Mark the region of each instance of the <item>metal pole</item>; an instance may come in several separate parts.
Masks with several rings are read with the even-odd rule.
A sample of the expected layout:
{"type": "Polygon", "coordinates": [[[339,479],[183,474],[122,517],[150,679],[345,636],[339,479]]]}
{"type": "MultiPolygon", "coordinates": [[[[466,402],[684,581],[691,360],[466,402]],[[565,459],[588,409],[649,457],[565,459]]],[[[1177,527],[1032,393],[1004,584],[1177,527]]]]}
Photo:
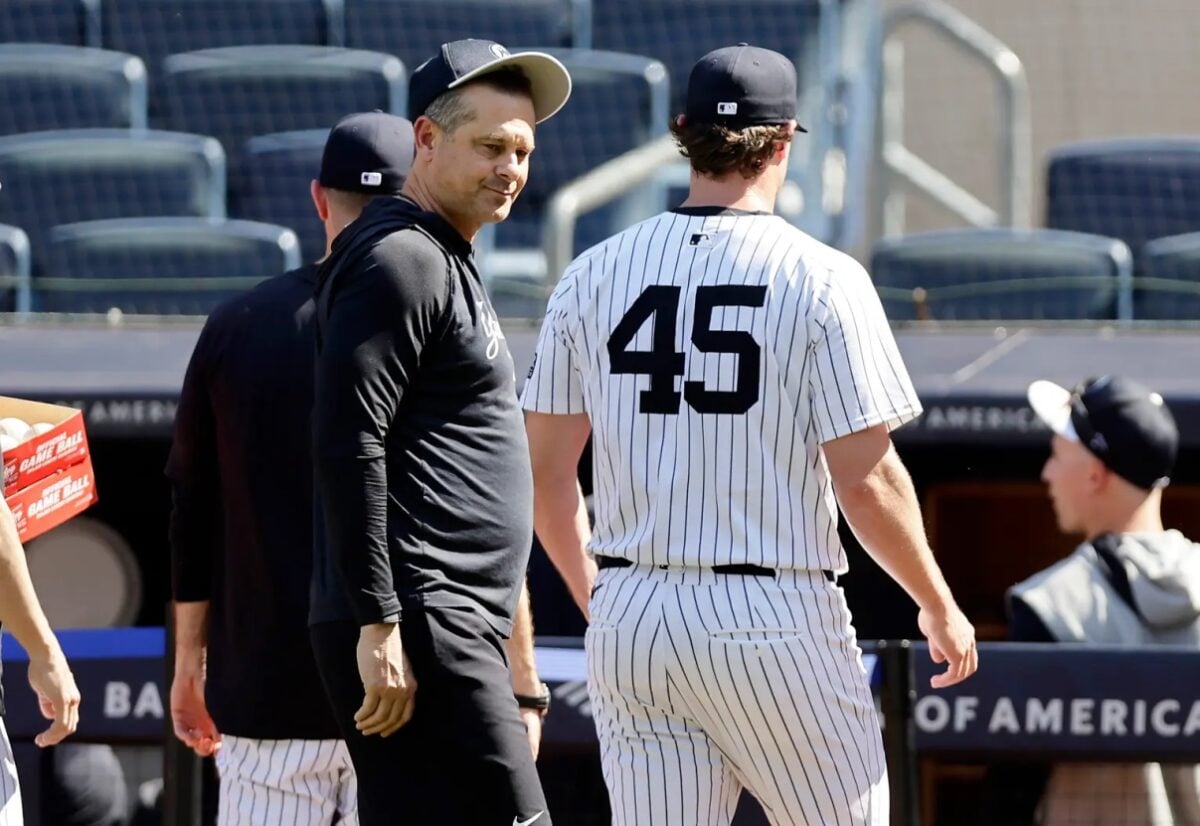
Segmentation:
{"type": "Polygon", "coordinates": [[[911,666],[911,651],[909,640],[880,641],[877,649],[882,661],[883,671],[882,707],[884,726],[884,744],[891,794],[891,826],[917,826],[919,819],[917,772],[913,739],[911,711],[915,695],[911,666]]]}

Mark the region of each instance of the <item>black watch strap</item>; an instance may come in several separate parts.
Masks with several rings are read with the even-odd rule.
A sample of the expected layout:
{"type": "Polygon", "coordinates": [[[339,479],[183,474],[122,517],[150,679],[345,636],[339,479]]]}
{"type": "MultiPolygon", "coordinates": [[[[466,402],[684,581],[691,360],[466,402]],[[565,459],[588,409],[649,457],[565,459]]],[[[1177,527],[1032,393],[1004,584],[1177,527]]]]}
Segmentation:
{"type": "Polygon", "coordinates": [[[520,708],[530,709],[539,711],[543,717],[549,712],[551,701],[551,694],[549,688],[545,683],[541,683],[541,693],[537,695],[514,694],[520,708]]]}

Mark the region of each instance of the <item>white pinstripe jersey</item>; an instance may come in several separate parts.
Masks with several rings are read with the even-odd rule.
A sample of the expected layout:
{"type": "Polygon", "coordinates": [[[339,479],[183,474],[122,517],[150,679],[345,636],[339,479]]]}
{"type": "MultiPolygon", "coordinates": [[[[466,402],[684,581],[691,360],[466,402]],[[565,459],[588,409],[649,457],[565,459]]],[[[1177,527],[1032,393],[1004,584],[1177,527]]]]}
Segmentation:
{"type": "Polygon", "coordinates": [[[552,414],[587,413],[592,423],[596,521],[590,551],[646,564],[693,567],[744,562],[782,569],[845,569],[845,557],[836,533],[837,506],[819,444],[884,422],[893,428],[922,412],[869,275],[853,259],[818,242],[777,216],[703,207],[662,213],[611,238],[572,261],[552,297],[521,403],[528,410],[552,414]]]}

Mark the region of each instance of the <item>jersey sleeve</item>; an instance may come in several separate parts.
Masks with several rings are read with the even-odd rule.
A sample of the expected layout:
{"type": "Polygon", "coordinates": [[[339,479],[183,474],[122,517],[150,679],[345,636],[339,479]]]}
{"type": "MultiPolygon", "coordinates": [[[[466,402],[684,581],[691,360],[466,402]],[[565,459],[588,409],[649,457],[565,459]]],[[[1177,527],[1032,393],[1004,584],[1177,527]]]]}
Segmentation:
{"type": "Polygon", "coordinates": [[[551,298],[521,398],[522,407],[527,411],[551,414],[574,414],[587,412],[584,400],[582,377],[579,368],[578,356],[571,337],[571,332],[578,323],[578,316],[575,287],[568,273],[551,298]]]}
{"type": "Polygon", "coordinates": [[[882,424],[892,430],[920,415],[922,409],[876,291],[866,271],[851,259],[845,258],[846,264],[815,279],[810,308],[810,339],[809,402],[818,440],[822,443],[882,424]]]}

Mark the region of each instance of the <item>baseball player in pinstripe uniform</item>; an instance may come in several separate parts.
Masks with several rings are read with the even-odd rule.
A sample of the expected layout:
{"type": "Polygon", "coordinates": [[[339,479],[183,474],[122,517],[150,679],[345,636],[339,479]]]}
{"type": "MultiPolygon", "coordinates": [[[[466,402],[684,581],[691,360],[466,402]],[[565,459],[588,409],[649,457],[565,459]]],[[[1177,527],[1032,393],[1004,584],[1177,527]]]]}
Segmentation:
{"type": "Polygon", "coordinates": [[[714,51],[697,62],[689,79],[686,109],[672,129],[692,168],[690,194],[683,206],[640,223],[584,253],[570,265],[552,298],[523,396],[535,479],[535,529],[590,623],[587,635],[589,685],[615,824],[730,824],[742,788],[754,794],[773,824],[888,824],[888,786],[879,726],[843,593],[835,580],[847,567],[837,531],[838,505],[866,549],[913,596],[935,660],[949,664],[933,685],[958,683],[976,669],[974,630],[956,605],[929,550],[911,481],[891,445],[889,431],[922,412],[869,277],[855,261],[815,241],[772,213],[795,132],[796,72],[784,56],[744,44],[714,51]],[[589,434],[594,441],[595,529],[591,535],[575,470],[589,434]]]}

